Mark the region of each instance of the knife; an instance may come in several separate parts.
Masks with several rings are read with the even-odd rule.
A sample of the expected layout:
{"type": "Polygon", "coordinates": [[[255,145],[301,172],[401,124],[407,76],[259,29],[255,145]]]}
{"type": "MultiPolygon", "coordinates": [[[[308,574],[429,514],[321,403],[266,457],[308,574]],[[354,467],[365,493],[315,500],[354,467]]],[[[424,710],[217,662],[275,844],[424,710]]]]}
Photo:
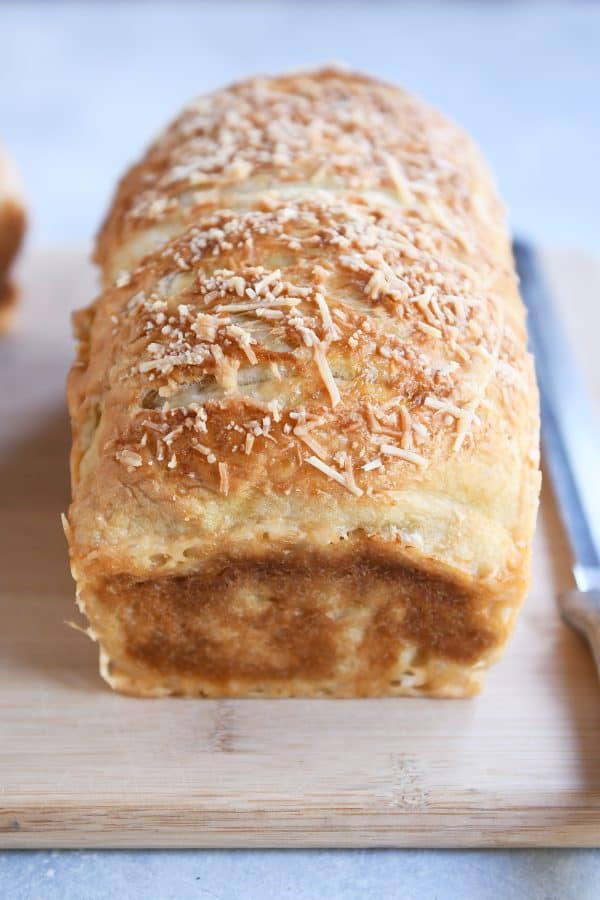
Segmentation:
{"type": "Polygon", "coordinates": [[[540,393],[543,455],[572,552],[572,570],[576,588],[562,593],[559,600],[563,619],[586,638],[593,652],[597,668],[600,674],[600,428],[593,405],[568,344],[565,333],[543,279],[535,251],[529,243],[520,239],[512,242],[522,296],[527,307],[530,348],[533,352],[540,393]]]}

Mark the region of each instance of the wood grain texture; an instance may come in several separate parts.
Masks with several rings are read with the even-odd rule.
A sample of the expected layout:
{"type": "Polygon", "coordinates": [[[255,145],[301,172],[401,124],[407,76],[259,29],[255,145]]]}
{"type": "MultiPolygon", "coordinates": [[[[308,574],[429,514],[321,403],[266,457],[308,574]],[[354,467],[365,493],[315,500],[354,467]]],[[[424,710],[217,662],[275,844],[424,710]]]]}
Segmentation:
{"type": "MultiPolygon", "coordinates": [[[[600,688],[586,644],[560,622],[555,595],[570,586],[568,550],[549,491],[545,488],[535,551],[533,589],[504,660],[492,670],[483,694],[469,701],[400,700],[299,700],[259,701],[135,700],[111,693],[98,676],[96,646],[64,622],[76,618],[65,544],[58,516],[68,503],[68,429],[62,384],[71,356],[67,312],[92,296],[92,276],[80,253],[56,252],[30,257],[23,266],[23,304],[15,333],[0,344],[2,451],[0,470],[0,847],[24,847],[481,846],[594,846],[600,844],[600,688]]],[[[600,323],[595,297],[600,283],[600,265],[578,254],[561,252],[546,260],[596,396],[600,398],[600,364],[594,346],[600,323]]]]}

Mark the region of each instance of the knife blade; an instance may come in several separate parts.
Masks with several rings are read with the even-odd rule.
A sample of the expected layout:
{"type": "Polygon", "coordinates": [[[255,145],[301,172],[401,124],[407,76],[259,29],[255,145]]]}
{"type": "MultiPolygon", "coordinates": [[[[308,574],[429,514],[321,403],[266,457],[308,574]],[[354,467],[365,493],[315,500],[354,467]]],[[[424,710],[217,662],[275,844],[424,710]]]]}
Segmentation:
{"type": "Polygon", "coordinates": [[[528,312],[528,329],[540,393],[543,459],[550,477],[564,527],[568,536],[573,558],[572,568],[576,589],[565,593],[559,598],[564,619],[587,638],[593,650],[600,672],[600,426],[591,400],[544,280],[534,247],[526,241],[514,240],[513,247],[522,296],[528,312]]]}

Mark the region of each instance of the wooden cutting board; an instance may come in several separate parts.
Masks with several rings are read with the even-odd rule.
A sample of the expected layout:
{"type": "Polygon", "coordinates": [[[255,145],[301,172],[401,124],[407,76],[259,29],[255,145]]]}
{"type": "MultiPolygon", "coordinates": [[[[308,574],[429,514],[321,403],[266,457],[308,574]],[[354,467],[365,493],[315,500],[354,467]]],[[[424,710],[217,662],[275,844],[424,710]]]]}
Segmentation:
{"type": "MultiPolygon", "coordinates": [[[[470,701],[410,700],[136,700],[113,694],[98,677],[96,645],[64,623],[76,617],[59,514],[68,506],[68,426],[62,388],[71,353],[67,311],[88,301],[94,294],[93,275],[82,252],[58,251],[32,254],[22,263],[22,306],[13,335],[0,341],[0,432],[2,439],[0,486],[0,846],[13,847],[463,846],[600,845],[600,688],[585,644],[559,621],[556,592],[570,585],[568,551],[549,489],[545,488],[536,542],[533,589],[504,660],[490,674],[485,693],[470,701]]],[[[596,346],[600,330],[600,263],[577,253],[563,251],[545,255],[547,270],[596,397],[600,399],[600,362],[596,346]]]]}

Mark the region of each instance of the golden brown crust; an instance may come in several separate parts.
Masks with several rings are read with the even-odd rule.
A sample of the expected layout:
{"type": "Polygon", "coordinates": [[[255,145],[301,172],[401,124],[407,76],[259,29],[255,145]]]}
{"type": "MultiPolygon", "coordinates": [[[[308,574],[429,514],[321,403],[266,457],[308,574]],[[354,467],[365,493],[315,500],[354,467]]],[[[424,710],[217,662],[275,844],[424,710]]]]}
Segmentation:
{"type": "Polygon", "coordinates": [[[16,301],[16,291],[9,281],[9,270],[22,242],[26,224],[25,213],[17,180],[13,168],[0,147],[0,332],[6,330],[11,324],[13,308],[16,301]]]}
{"type": "MultiPolygon", "coordinates": [[[[250,81],[192,104],[122,182],[97,245],[107,290],[75,320],[80,349],[67,388],[74,432],[69,544],[81,603],[111,663],[116,687],[140,693],[251,694],[259,682],[267,693],[309,694],[324,689],[339,695],[397,692],[456,695],[471,692],[481,669],[499,653],[524,594],[539,484],[537,396],[506,228],[486,169],[471,141],[457,128],[401,91],[360,76],[326,70],[312,74],[250,81]],[[299,566],[316,577],[330,559],[328,584],[344,609],[360,599],[372,621],[390,608],[404,619],[401,629],[376,628],[362,657],[360,684],[342,675],[356,646],[337,642],[330,675],[318,675],[308,666],[271,679],[272,666],[298,638],[285,622],[292,605],[315,624],[332,597],[305,577],[304,605],[290,599],[264,622],[274,649],[253,683],[245,667],[211,681],[198,625],[206,604],[218,616],[232,616],[244,592],[271,590],[294,597],[298,573],[285,568],[301,546],[299,566]],[[377,674],[374,658],[399,659],[407,652],[426,654],[430,671],[419,684],[390,685],[389,671],[377,674]],[[341,540],[363,561],[351,578],[332,565],[341,540]],[[221,593],[210,572],[224,566],[247,573],[221,593]],[[403,593],[383,590],[393,582],[374,561],[381,549],[403,593]],[[177,649],[196,666],[178,673],[177,649]],[[492,618],[481,632],[469,609],[492,618]],[[109,636],[110,603],[120,610],[109,636]]],[[[257,630],[240,619],[235,638],[251,657],[257,630]]],[[[316,626],[309,638],[317,656],[321,631],[316,626]]]]}

